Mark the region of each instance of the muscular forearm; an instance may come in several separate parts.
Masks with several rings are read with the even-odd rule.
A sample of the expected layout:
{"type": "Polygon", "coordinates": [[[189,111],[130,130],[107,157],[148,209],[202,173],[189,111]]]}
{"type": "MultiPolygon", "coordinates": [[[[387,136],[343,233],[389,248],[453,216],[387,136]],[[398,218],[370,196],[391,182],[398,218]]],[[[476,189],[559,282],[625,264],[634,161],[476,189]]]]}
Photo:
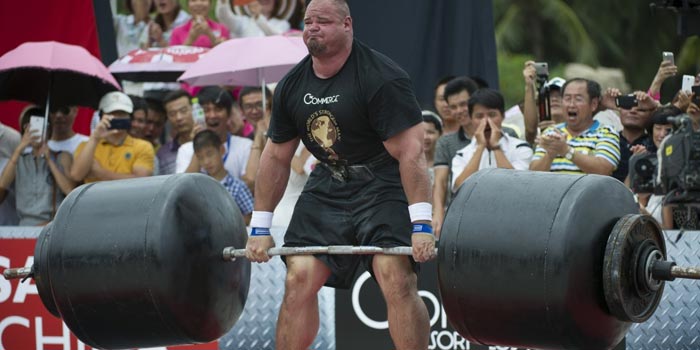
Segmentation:
{"type": "Polygon", "coordinates": [[[422,150],[418,155],[413,155],[405,154],[404,158],[399,160],[400,164],[400,172],[402,184],[408,200],[408,204],[412,204],[422,202],[431,202],[431,193],[430,182],[427,170],[427,164],[422,150]]]}
{"type": "Polygon", "coordinates": [[[268,141],[261,156],[260,162],[256,176],[257,178],[255,185],[255,205],[254,207],[256,211],[266,211],[273,212],[283,195],[287,185],[290,173],[290,167],[291,159],[298,143],[290,145],[288,143],[280,145],[268,141]]]}

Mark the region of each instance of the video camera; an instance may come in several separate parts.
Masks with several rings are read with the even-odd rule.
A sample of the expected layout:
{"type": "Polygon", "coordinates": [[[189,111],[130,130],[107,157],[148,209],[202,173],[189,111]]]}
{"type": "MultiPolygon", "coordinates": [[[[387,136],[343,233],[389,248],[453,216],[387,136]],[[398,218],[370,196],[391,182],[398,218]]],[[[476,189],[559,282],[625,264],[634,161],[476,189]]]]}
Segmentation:
{"type": "Polygon", "coordinates": [[[551,120],[551,115],[550,94],[549,87],[547,84],[549,77],[548,63],[544,62],[535,62],[534,64],[536,72],[536,81],[538,92],[538,107],[539,111],[540,121],[551,120]]]}
{"type": "Polygon", "coordinates": [[[668,204],[677,203],[700,203],[700,132],[694,131],[692,121],[689,116],[684,114],[674,117],[669,117],[668,121],[672,123],[673,128],[671,133],[660,146],[657,154],[651,153],[633,155],[630,159],[630,170],[629,177],[632,190],[636,193],[653,193],[659,195],[666,195],[664,202],[668,204]]]}

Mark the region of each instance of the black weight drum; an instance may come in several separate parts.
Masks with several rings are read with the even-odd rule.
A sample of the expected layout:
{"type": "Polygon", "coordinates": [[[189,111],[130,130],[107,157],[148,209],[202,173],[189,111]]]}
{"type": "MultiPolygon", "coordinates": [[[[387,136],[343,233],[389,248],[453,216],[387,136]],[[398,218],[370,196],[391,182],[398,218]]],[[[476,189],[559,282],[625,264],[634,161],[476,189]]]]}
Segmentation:
{"type": "Polygon", "coordinates": [[[639,213],[631,192],[620,182],[611,177],[591,175],[568,175],[543,172],[523,172],[500,169],[489,169],[474,174],[462,186],[447,212],[439,244],[439,285],[448,318],[457,331],[471,341],[481,344],[494,344],[537,349],[609,349],[621,341],[630,325],[612,316],[607,307],[603,291],[603,262],[608,236],[618,220],[626,214],[639,213]]]}
{"type": "Polygon", "coordinates": [[[161,346],[176,344],[209,342],[218,338],[229,330],[240,316],[246,300],[250,276],[250,263],[244,258],[231,263],[222,261],[223,248],[229,246],[244,247],[247,236],[240,211],[226,190],[212,178],[199,174],[183,174],[130,180],[93,183],[76,188],[63,202],[54,221],[43,230],[36,246],[34,272],[39,292],[47,308],[62,319],[79,339],[92,347],[110,349],[161,346]]]}

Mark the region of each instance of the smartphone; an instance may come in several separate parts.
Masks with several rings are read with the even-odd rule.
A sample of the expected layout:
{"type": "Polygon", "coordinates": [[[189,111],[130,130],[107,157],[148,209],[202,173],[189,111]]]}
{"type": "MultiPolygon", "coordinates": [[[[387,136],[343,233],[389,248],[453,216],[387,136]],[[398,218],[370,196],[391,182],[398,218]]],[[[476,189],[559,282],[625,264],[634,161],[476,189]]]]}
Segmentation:
{"type": "Polygon", "coordinates": [[[700,86],[693,86],[692,89],[693,94],[694,92],[694,98],[693,96],[692,102],[697,105],[700,106],[700,86]]]}
{"type": "Polygon", "coordinates": [[[535,62],[534,64],[537,76],[548,76],[549,74],[548,67],[548,63],[544,62],[535,62]]]}
{"type": "Polygon", "coordinates": [[[44,120],[45,118],[41,116],[30,116],[29,127],[29,128],[28,132],[32,133],[34,135],[40,136],[40,140],[43,140],[44,120]]]}
{"type": "Polygon", "coordinates": [[[128,118],[115,118],[110,121],[110,125],[109,129],[112,130],[129,130],[131,127],[131,120],[128,118]]]}
{"type": "Polygon", "coordinates": [[[690,93],[695,81],[695,77],[691,75],[684,75],[683,74],[681,91],[685,92],[690,93]]]}
{"type": "Polygon", "coordinates": [[[629,110],[638,105],[638,101],[634,95],[624,95],[616,97],[616,106],[623,109],[629,110]]]}
{"type": "Polygon", "coordinates": [[[662,55],[662,60],[665,61],[670,61],[671,63],[675,65],[674,59],[674,55],[673,52],[663,52],[662,55]]]}

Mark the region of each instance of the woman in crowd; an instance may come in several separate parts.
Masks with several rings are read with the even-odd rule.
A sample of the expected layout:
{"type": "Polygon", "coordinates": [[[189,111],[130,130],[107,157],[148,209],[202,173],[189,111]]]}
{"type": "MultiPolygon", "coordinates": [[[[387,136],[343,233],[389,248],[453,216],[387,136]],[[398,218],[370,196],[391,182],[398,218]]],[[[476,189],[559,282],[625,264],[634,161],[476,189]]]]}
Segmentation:
{"type": "Polygon", "coordinates": [[[130,51],[137,49],[141,47],[141,42],[143,37],[148,31],[149,24],[151,20],[149,15],[155,8],[152,0],[126,0],[125,5],[129,15],[116,14],[113,19],[114,21],[118,54],[121,58],[130,51]]]}
{"type": "Polygon", "coordinates": [[[216,15],[220,22],[228,27],[233,37],[247,37],[277,35],[283,34],[290,30],[290,25],[287,20],[276,17],[279,5],[276,0],[260,0],[254,1],[247,5],[248,12],[250,16],[235,14],[230,5],[230,0],[219,0],[217,6],[216,11],[216,15]]]}
{"type": "Polygon", "coordinates": [[[170,41],[170,45],[184,45],[211,48],[228,39],[229,35],[228,29],[223,25],[208,18],[208,14],[211,6],[211,0],[188,0],[188,9],[192,17],[188,22],[174,29],[170,41]]]}
{"type": "Polygon", "coordinates": [[[434,182],[434,171],[433,169],[435,152],[437,139],[442,135],[442,122],[439,116],[435,113],[428,110],[422,111],[423,123],[425,129],[424,140],[424,151],[427,162],[428,170],[430,176],[431,184],[434,182]]]}
{"type": "MultiPolygon", "coordinates": [[[[20,120],[20,126],[23,131],[20,143],[0,176],[0,202],[4,201],[8,188],[14,183],[16,206],[20,226],[34,226],[47,224],[54,216],[58,207],[67,194],[75,188],[76,184],[65,175],[72,165],[72,158],[68,152],[52,152],[47,145],[36,132],[30,132],[28,125],[31,115],[41,116],[45,114],[39,109],[33,106],[25,109],[20,120]]],[[[45,139],[50,138],[51,127],[48,127],[45,139]]]]}
{"type": "Polygon", "coordinates": [[[157,13],[154,19],[150,24],[147,34],[143,37],[142,42],[145,48],[152,47],[167,47],[172,33],[173,29],[186,23],[190,20],[191,16],[185,11],[181,9],[178,0],[154,0],[155,6],[157,13]]]}

